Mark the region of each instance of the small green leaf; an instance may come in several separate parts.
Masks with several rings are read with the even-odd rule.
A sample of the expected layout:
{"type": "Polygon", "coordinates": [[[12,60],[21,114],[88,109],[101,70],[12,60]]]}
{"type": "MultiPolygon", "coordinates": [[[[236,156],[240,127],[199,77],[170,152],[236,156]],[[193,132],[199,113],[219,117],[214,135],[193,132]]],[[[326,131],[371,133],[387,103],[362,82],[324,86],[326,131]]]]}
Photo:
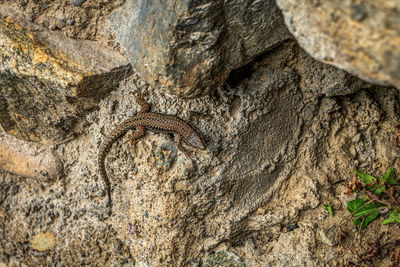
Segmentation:
{"type": "Polygon", "coordinates": [[[362,226],[362,229],[366,228],[367,225],[371,222],[375,220],[380,214],[380,213],[381,212],[377,211],[371,214],[366,217],[362,226]]]}
{"type": "Polygon", "coordinates": [[[366,184],[369,184],[375,181],[376,181],[376,177],[372,176],[371,174],[365,173],[362,172],[357,170],[358,169],[354,169],[354,173],[358,176],[359,176],[360,180],[366,184]]]}
{"type": "Polygon", "coordinates": [[[329,214],[334,215],[333,205],[331,204],[327,205],[323,205],[323,210],[324,208],[327,212],[328,211],[329,214]]]}
{"type": "Polygon", "coordinates": [[[382,177],[383,181],[387,184],[396,184],[397,182],[395,175],[395,172],[393,168],[389,168],[386,172],[382,177]]]}
{"type": "Polygon", "coordinates": [[[388,218],[382,221],[382,224],[399,223],[400,223],[400,212],[399,212],[396,210],[394,210],[389,216],[388,218]]]}
{"type": "Polygon", "coordinates": [[[347,206],[347,210],[348,209],[350,213],[352,213],[359,209],[360,208],[365,204],[368,203],[364,200],[359,198],[348,202],[347,206]]]}
{"type": "MultiPolygon", "coordinates": [[[[366,184],[370,184],[376,181],[378,179],[370,174],[361,172],[356,169],[354,169],[354,173],[359,176],[360,180],[366,184]]],[[[372,192],[377,195],[378,195],[385,191],[386,189],[386,187],[382,184],[384,183],[380,183],[366,188],[368,190],[372,192]]]]}
{"type": "MultiPolygon", "coordinates": [[[[362,226],[362,229],[365,229],[367,225],[378,217],[380,213],[378,212],[380,211],[377,211],[373,213],[366,217],[362,226]]],[[[355,226],[359,225],[363,221],[363,217],[359,217],[358,219],[353,220],[353,222],[355,226]]]]}
{"type": "Polygon", "coordinates": [[[383,183],[382,183],[381,183],[365,188],[368,190],[372,192],[377,195],[381,194],[382,192],[386,191],[386,185],[385,187],[383,183]]]}
{"type": "Polygon", "coordinates": [[[378,217],[380,213],[377,209],[383,206],[381,203],[375,203],[373,202],[366,205],[367,201],[363,199],[356,199],[349,202],[348,201],[347,209],[352,213],[357,212],[353,215],[358,219],[353,220],[354,225],[358,225],[363,221],[363,217],[366,216],[363,224],[362,226],[363,230],[367,225],[378,217]]]}
{"type": "Polygon", "coordinates": [[[356,217],[364,216],[369,214],[381,207],[384,205],[380,203],[374,203],[374,202],[367,205],[366,205],[353,215],[356,217]]]}
{"type": "Polygon", "coordinates": [[[353,220],[353,222],[355,226],[359,225],[362,221],[362,218],[357,218],[359,219],[353,220]]]}

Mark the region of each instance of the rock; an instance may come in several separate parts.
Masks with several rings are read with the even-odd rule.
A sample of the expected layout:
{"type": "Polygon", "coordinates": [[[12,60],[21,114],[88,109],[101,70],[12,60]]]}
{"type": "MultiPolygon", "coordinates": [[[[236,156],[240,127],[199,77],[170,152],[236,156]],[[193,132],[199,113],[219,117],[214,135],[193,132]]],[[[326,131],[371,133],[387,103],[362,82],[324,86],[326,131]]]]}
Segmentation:
{"type": "Polygon", "coordinates": [[[154,154],[157,162],[157,165],[165,170],[166,170],[170,169],[175,160],[177,153],[177,151],[175,145],[171,142],[165,142],[159,147],[158,147],[154,154]]]}
{"type": "Polygon", "coordinates": [[[78,6],[82,5],[85,1],[86,0],[70,0],[70,1],[73,5],[78,6]]]}
{"type": "MultiPolygon", "coordinates": [[[[111,266],[132,263],[134,257],[140,265],[185,266],[198,263],[216,251],[231,251],[240,257],[240,262],[255,266],[274,266],[279,263],[283,266],[325,266],[324,257],[335,248],[315,245],[319,242],[314,226],[320,223],[322,211],[318,207],[332,192],[332,182],[352,177],[352,170],[360,164],[375,173],[382,173],[390,166],[400,166],[399,150],[391,145],[391,141],[398,125],[400,92],[395,89],[365,88],[348,87],[354,94],[337,97],[325,96],[323,87],[332,84],[339,73],[312,59],[292,41],[287,41],[245,67],[242,76],[237,75],[234,84],[231,80],[222,88],[217,88],[212,96],[188,100],[176,99],[144,85],[137,76],[132,76],[120,83],[119,87],[100,102],[99,108],[90,112],[86,117],[88,124],[83,133],[69,142],[54,146],[54,151],[64,161],[65,178],[49,184],[23,179],[6,172],[0,172],[0,239],[1,255],[13,255],[22,262],[45,267],[47,258],[54,260],[53,265],[68,266],[111,266]],[[112,187],[113,214],[109,217],[104,184],[99,177],[96,160],[99,145],[118,123],[129,118],[140,109],[133,96],[139,91],[146,92],[146,99],[152,106],[152,111],[185,117],[192,111],[210,115],[190,122],[204,137],[207,148],[203,152],[186,146],[192,155],[189,159],[178,149],[173,161],[156,155],[172,137],[165,133],[149,132],[139,140],[135,151],[126,142],[133,133],[129,132],[113,145],[106,159],[106,167],[112,187]],[[65,245],[44,253],[38,253],[29,246],[30,233],[37,233],[39,229],[51,229],[65,245]],[[318,77],[329,76],[324,79],[312,79],[313,69],[318,72],[318,77]],[[282,233],[283,225],[290,226],[287,233],[282,233]],[[254,244],[245,243],[250,234],[254,244]],[[234,245],[245,247],[236,251],[234,245]]],[[[173,155],[166,150],[165,156],[173,155]]]]}
{"type": "Polygon", "coordinates": [[[367,81],[382,85],[391,85],[400,89],[400,11],[397,7],[399,3],[395,0],[379,0],[343,1],[285,0],[278,0],[277,3],[284,15],[286,25],[302,47],[315,58],[343,69],[367,81]]]}
{"type": "Polygon", "coordinates": [[[0,122],[3,129],[8,133],[27,140],[45,143],[50,142],[56,142],[82,130],[77,128],[83,114],[95,107],[101,97],[117,86],[119,81],[130,73],[130,67],[125,57],[92,41],[74,40],[67,38],[60,32],[50,31],[31,23],[21,14],[3,5],[0,8],[0,41],[1,45],[0,56],[2,60],[0,64],[0,122]]]}
{"type": "Polygon", "coordinates": [[[39,233],[32,238],[31,243],[32,248],[42,252],[44,251],[53,250],[56,244],[56,240],[55,239],[56,237],[54,233],[49,231],[44,233],[43,232],[39,233]]]}
{"type": "Polygon", "coordinates": [[[222,267],[246,267],[246,264],[236,255],[230,252],[226,251],[219,251],[215,253],[208,256],[205,260],[202,266],[207,267],[211,267],[215,266],[222,267]]]}
{"type": "Polygon", "coordinates": [[[339,194],[338,193],[338,198],[340,202],[342,207],[347,207],[348,203],[349,202],[357,198],[357,195],[355,194],[349,195],[351,194],[345,194],[345,193],[347,189],[347,184],[346,184],[339,187],[341,190],[339,194]]]}
{"type": "Polygon", "coordinates": [[[274,245],[274,247],[270,253],[269,257],[270,256],[278,266],[323,266],[314,259],[312,252],[316,245],[314,236],[316,236],[312,228],[306,227],[302,227],[296,230],[280,235],[278,240],[274,245]]]}
{"type": "Polygon", "coordinates": [[[351,94],[363,88],[370,88],[371,84],[365,82],[343,70],[337,68],[333,66],[318,62],[305,55],[305,53],[301,50],[300,55],[299,68],[297,68],[298,73],[303,77],[302,82],[304,83],[304,87],[313,95],[337,96],[351,94]]]}
{"type": "Polygon", "coordinates": [[[61,160],[50,149],[43,146],[30,143],[20,140],[11,136],[0,135],[0,169],[26,177],[36,178],[43,181],[53,181],[62,176],[63,172],[63,166],[61,160]]]}
{"type": "Polygon", "coordinates": [[[109,17],[109,21],[114,29],[118,40],[128,56],[133,68],[139,72],[142,77],[154,85],[158,82],[171,93],[178,96],[188,98],[205,95],[211,92],[227,78],[231,70],[249,63],[253,58],[291,37],[283,24],[281,15],[274,1],[258,1],[254,0],[246,1],[237,0],[231,1],[197,1],[199,0],[157,2],[146,0],[127,0],[123,6],[113,11],[109,17]]]}
{"type": "Polygon", "coordinates": [[[321,229],[319,233],[320,239],[323,244],[333,247],[337,245],[339,241],[338,240],[338,226],[336,225],[333,226],[328,228],[321,229]]]}

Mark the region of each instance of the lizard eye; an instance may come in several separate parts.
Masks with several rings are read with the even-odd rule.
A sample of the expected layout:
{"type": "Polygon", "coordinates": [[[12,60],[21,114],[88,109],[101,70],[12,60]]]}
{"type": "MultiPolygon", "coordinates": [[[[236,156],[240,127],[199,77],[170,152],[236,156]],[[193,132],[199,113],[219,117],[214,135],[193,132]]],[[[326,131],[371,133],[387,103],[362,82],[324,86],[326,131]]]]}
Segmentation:
{"type": "Polygon", "coordinates": [[[203,150],[205,149],[205,147],[204,143],[202,139],[196,132],[192,132],[189,137],[188,137],[186,141],[192,146],[203,150]]]}

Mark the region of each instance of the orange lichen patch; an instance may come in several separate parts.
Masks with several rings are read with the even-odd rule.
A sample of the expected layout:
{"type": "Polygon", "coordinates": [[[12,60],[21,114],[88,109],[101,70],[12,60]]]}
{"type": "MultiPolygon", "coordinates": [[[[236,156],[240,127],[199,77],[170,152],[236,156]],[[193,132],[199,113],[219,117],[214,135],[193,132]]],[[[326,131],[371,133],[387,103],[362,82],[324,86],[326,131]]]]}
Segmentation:
{"type": "Polygon", "coordinates": [[[78,87],[74,86],[75,87],[71,87],[71,95],[74,96],[78,96],[79,95],[81,91],[78,87]]]}
{"type": "Polygon", "coordinates": [[[40,77],[44,80],[53,80],[58,84],[77,84],[82,80],[84,76],[93,75],[85,67],[74,60],[59,49],[52,49],[50,44],[37,41],[35,34],[24,28],[19,24],[15,22],[10,18],[5,19],[0,19],[0,40],[8,44],[0,50],[1,54],[1,58],[7,58],[7,65],[13,68],[16,73],[40,77]],[[26,64],[18,64],[23,61],[26,64]],[[40,64],[40,68],[35,67],[40,64]],[[6,48],[11,46],[12,49],[6,48]]]}
{"type": "Polygon", "coordinates": [[[26,31],[26,36],[30,39],[34,40],[34,37],[31,33],[27,32],[26,31]]]}
{"type": "Polygon", "coordinates": [[[46,62],[48,61],[49,57],[47,53],[42,49],[38,47],[34,50],[33,62],[32,60],[33,64],[47,63],[46,62]]]}

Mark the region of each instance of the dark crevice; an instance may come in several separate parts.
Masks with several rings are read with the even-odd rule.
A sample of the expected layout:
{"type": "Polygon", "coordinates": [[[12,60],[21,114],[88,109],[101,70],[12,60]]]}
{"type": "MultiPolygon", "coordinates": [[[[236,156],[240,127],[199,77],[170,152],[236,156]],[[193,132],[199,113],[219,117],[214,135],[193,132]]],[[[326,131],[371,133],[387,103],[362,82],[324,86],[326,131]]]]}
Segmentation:
{"type": "Polygon", "coordinates": [[[232,71],[231,72],[228,77],[227,82],[231,87],[235,87],[240,84],[240,83],[246,79],[251,77],[255,70],[254,67],[254,61],[253,61],[248,64],[232,71]]]}

